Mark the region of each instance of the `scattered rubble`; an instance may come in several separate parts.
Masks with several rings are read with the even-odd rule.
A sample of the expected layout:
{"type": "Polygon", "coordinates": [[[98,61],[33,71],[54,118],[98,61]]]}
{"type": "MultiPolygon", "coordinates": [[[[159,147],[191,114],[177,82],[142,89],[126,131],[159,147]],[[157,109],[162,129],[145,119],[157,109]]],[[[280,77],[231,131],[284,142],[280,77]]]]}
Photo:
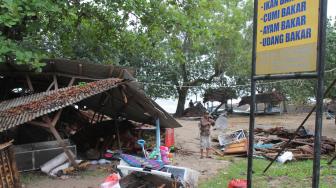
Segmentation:
{"type": "MultiPolygon", "coordinates": [[[[294,131],[289,130],[282,127],[275,127],[277,128],[263,129],[259,128],[255,129],[255,141],[256,143],[254,147],[256,156],[261,156],[269,159],[273,159],[281,149],[284,145],[293,135],[294,131]]],[[[305,130],[301,130],[296,137],[291,143],[286,150],[293,153],[293,159],[296,160],[313,159],[314,145],[314,135],[308,134],[305,130]]],[[[335,152],[336,140],[323,136],[321,139],[321,155],[329,155],[335,152]]]]}
{"type": "MultiPolygon", "coordinates": [[[[275,128],[265,129],[259,128],[255,129],[255,133],[254,156],[269,159],[273,159],[286,143],[294,134],[294,130],[285,129],[284,127],[277,127],[275,128]]],[[[229,155],[242,155],[247,156],[248,148],[248,142],[247,135],[246,131],[241,130],[237,130],[229,134],[223,135],[219,135],[217,139],[213,139],[213,141],[218,142],[217,149],[213,148],[215,154],[220,156],[229,155]],[[219,150],[221,147],[221,151],[219,150]]],[[[305,129],[301,129],[298,133],[295,139],[294,138],[284,152],[291,152],[293,160],[298,160],[313,159],[314,147],[314,136],[308,133],[305,129]]],[[[336,140],[328,137],[322,136],[321,141],[321,155],[330,155],[335,153],[336,144],[336,140]]]]}

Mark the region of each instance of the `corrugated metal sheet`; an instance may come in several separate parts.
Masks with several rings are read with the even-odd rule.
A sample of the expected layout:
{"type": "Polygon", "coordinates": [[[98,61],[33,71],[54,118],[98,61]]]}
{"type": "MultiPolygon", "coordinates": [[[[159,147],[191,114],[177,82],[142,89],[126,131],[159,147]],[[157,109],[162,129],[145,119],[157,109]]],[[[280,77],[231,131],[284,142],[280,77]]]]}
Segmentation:
{"type": "Polygon", "coordinates": [[[39,93],[6,101],[0,103],[0,132],[9,129],[13,127],[30,121],[36,118],[55,111],[78,102],[91,96],[98,94],[116,87],[120,84],[125,83],[122,79],[113,78],[115,79],[98,80],[100,81],[87,83],[87,84],[63,88],[62,89],[39,93]]]}

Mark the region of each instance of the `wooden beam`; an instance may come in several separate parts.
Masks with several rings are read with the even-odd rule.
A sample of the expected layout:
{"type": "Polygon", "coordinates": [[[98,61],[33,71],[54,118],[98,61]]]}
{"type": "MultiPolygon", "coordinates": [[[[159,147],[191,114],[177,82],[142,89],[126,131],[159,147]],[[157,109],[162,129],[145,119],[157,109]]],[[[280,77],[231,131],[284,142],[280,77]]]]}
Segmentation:
{"type": "Polygon", "coordinates": [[[75,160],[74,155],[71,151],[72,150],[69,150],[61,137],[58,132],[55,128],[55,127],[51,125],[49,128],[49,129],[56,139],[58,143],[63,149],[68,158],[73,166],[78,167],[78,165],[75,160]]]}
{"type": "Polygon", "coordinates": [[[69,87],[73,85],[76,78],[74,77],[73,76],[68,84],[68,88],[69,87]]]}
{"type": "Polygon", "coordinates": [[[55,127],[61,115],[63,109],[60,109],[55,115],[52,120],[47,116],[44,116],[46,122],[42,122],[34,121],[28,122],[34,125],[40,126],[44,128],[48,128],[48,129],[53,135],[56,139],[58,143],[63,149],[68,158],[73,166],[78,167],[78,165],[75,160],[74,155],[71,150],[69,150],[61,137],[55,127]]]}
{"type": "Polygon", "coordinates": [[[48,87],[46,91],[50,91],[53,86],[54,86],[55,82],[53,81],[48,87]]]}
{"type": "MultiPolygon", "coordinates": [[[[27,73],[30,75],[37,75],[37,74],[41,75],[50,76],[54,75],[70,78],[75,77],[73,78],[79,79],[92,81],[96,81],[101,80],[106,78],[95,78],[87,76],[77,76],[69,74],[63,73],[37,73],[31,72],[33,73],[27,73]]],[[[22,73],[20,72],[13,72],[9,73],[2,73],[4,77],[5,76],[9,76],[14,77],[12,76],[22,75],[22,73]]]]}
{"type": "Polygon", "coordinates": [[[34,89],[30,78],[28,74],[25,75],[28,86],[31,91],[34,92],[34,89]]]}
{"type": "Polygon", "coordinates": [[[48,128],[49,130],[49,125],[43,122],[33,121],[31,121],[28,123],[34,125],[39,126],[44,128],[48,128]]]}
{"type": "Polygon", "coordinates": [[[53,78],[54,82],[54,86],[55,90],[58,90],[58,86],[57,77],[54,73],[53,78]]]}
{"type": "Polygon", "coordinates": [[[52,127],[55,127],[56,124],[59,119],[61,114],[63,110],[64,109],[62,109],[58,111],[52,120],[50,124],[52,127]]]}

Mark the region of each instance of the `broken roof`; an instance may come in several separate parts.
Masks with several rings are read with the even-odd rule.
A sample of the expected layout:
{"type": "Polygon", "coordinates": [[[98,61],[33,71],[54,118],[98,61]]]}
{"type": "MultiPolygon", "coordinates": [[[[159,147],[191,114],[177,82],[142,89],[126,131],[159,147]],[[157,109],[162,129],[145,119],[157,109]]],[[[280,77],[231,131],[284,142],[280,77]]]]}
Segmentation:
{"type": "Polygon", "coordinates": [[[84,105],[99,112],[111,117],[116,117],[123,112],[127,118],[136,121],[147,123],[153,123],[154,118],[159,117],[162,127],[171,128],[180,127],[180,124],[158,105],[135,88],[136,83],[114,78],[110,79],[106,79],[93,82],[82,85],[73,86],[51,91],[33,94],[28,96],[21,97],[6,101],[0,102],[0,132],[11,128],[18,125],[26,123],[34,119],[74,104],[84,105]]]}
{"type": "Polygon", "coordinates": [[[46,59],[42,61],[46,64],[38,71],[29,65],[24,65],[12,64],[4,63],[0,64],[0,75],[15,76],[21,75],[23,73],[27,74],[32,75],[44,76],[52,74],[56,74],[60,76],[70,77],[74,77],[93,80],[96,79],[104,79],[113,77],[115,78],[124,76],[125,78],[125,74],[129,74],[129,76],[134,76],[134,72],[133,69],[112,65],[104,64],[97,64],[91,63],[87,61],[81,60],[52,59],[46,59]]]}
{"type": "Polygon", "coordinates": [[[152,124],[154,118],[158,117],[161,121],[162,127],[173,128],[182,126],[150,98],[146,96],[141,87],[135,80],[132,75],[132,70],[110,65],[93,64],[81,61],[60,60],[46,60],[47,63],[40,73],[33,70],[29,69],[27,65],[18,65],[0,64],[0,83],[2,87],[0,91],[0,102],[2,101],[0,109],[0,131],[2,131],[19,124],[25,123],[46,113],[50,113],[57,110],[73,104],[81,106],[85,106],[90,109],[113,118],[122,115],[128,119],[140,122],[152,124]],[[18,106],[25,107],[36,104],[42,98],[47,99],[39,111],[19,114],[9,120],[9,111],[14,109],[19,110],[18,106]],[[85,85],[97,84],[111,82],[106,80],[114,80],[115,83],[99,90],[90,87],[89,91],[79,98],[68,96],[69,92],[76,91],[85,85]],[[60,96],[62,100],[51,101],[47,101],[55,95],[60,96]],[[16,94],[13,89],[21,88],[23,92],[16,94]],[[54,91],[49,91],[51,87],[62,88],[54,91]],[[35,93],[25,97],[16,98],[23,94],[30,94],[35,93]],[[72,81],[75,86],[67,87],[72,81]],[[114,77],[120,78],[118,83],[114,77]],[[34,91],[30,91],[31,86],[34,91]],[[30,92],[25,92],[28,88],[30,92]],[[11,121],[14,125],[9,125],[11,121]]]}
{"type": "MultiPolygon", "coordinates": [[[[276,105],[280,103],[280,102],[285,100],[285,99],[284,95],[278,92],[271,92],[267,93],[264,93],[256,94],[256,103],[270,103],[276,105]]],[[[249,96],[245,96],[243,97],[242,97],[241,101],[240,101],[238,106],[241,106],[246,104],[250,104],[251,102],[251,97],[249,96]]]]}
{"type": "Polygon", "coordinates": [[[78,102],[84,99],[97,94],[113,88],[118,86],[118,84],[123,83],[121,79],[108,79],[90,83],[82,86],[74,86],[46,92],[33,94],[28,96],[17,98],[11,100],[5,101],[0,103],[0,131],[6,130],[13,127],[30,121],[36,118],[55,111],[78,102]]]}

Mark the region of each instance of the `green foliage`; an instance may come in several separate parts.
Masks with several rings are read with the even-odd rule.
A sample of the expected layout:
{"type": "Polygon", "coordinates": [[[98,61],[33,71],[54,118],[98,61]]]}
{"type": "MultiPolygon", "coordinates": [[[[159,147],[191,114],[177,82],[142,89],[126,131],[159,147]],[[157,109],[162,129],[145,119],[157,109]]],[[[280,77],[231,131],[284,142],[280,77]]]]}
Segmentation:
{"type": "MultiPolygon", "coordinates": [[[[264,174],[262,173],[266,166],[268,165],[269,161],[263,160],[254,160],[253,167],[254,172],[253,177],[253,187],[263,188],[272,187],[286,188],[297,187],[302,187],[302,188],[311,186],[311,179],[313,162],[312,160],[295,162],[291,162],[284,164],[276,163],[264,174]]],[[[218,188],[227,187],[230,180],[235,179],[246,179],[247,161],[245,160],[238,160],[230,164],[229,168],[222,171],[215,177],[207,181],[201,183],[199,187],[203,188],[204,187],[218,188]]],[[[323,160],[321,162],[321,176],[320,187],[326,188],[333,187],[336,183],[335,175],[336,173],[336,168],[333,166],[328,166],[327,161],[323,160]]]]}
{"type": "Polygon", "coordinates": [[[61,12],[61,10],[58,4],[54,3],[48,0],[44,1],[36,1],[6,0],[2,0],[0,4],[0,62],[12,62],[20,64],[27,63],[31,64],[36,67],[40,67],[42,65],[39,61],[39,59],[45,57],[45,52],[37,48],[30,43],[33,39],[34,35],[39,34],[43,29],[44,24],[43,23],[47,15],[53,15],[61,12]]]}
{"type": "Polygon", "coordinates": [[[138,30],[143,37],[141,39],[146,48],[139,48],[142,50],[140,59],[132,65],[139,68],[137,78],[142,81],[152,83],[157,83],[162,85],[147,85],[146,88],[154,95],[160,97],[172,97],[179,96],[179,108],[183,110],[185,99],[189,89],[194,86],[206,86],[212,83],[215,79],[225,75],[233,77],[246,74],[250,55],[250,42],[246,42],[249,37],[246,32],[250,31],[251,26],[246,23],[252,18],[252,5],[251,1],[235,0],[225,0],[202,1],[191,0],[187,1],[149,1],[148,8],[146,14],[142,14],[136,15],[140,24],[138,30]]]}
{"type": "MultiPolygon", "coordinates": [[[[188,0],[180,1],[170,0],[166,1],[148,0],[119,0],[115,1],[99,0],[86,1],[82,0],[61,0],[57,1],[49,0],[40,1],[36,0],[0,0],[0,62],[28,64],[36,68],[43,66],[39,60],[43,58],[61,58],[90,60],[95,63],[107,63],[134,67],[137,71],[137,77],[140,82],[144,82],[146,91],[153,97],[180,97],[179,108],[183,108],[185,99],[191,90],[194,94],[210,87],[237,85],[243,85],[249,83],[250,73],[252,41],[252,15],[253,5],[252,0],[188,0]]],[[[258,86],[258,90],[262,92],[271,90],[275,88],[286,94],[290,100],[302,103],[306,102],[308,98],[314,96],[315,83],[311,81],[287,82],[258,86]]],[[[336,68],[336,26],[330,20],[327,31],[327,45],[326,70],[336,68]]],[[[326,73],[326,85],[330,83],[335,76],[336,71],[326,73]]],[[[249,87],[236,88],[240,95],[249,93],[249,87]]],[[[335,95],[336,89],[331,95],[335,95]]]]}

